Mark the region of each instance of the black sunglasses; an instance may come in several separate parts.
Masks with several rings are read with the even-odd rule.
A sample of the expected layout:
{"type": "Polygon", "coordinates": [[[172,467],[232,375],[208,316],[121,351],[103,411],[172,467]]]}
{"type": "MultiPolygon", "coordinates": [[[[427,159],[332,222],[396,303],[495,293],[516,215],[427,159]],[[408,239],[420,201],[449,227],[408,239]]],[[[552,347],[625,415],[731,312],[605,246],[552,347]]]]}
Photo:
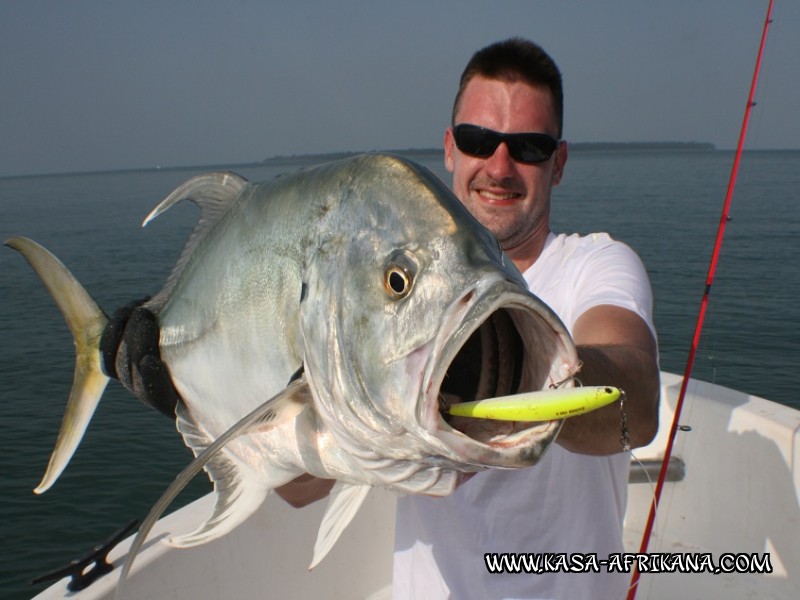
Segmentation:
{"type": "Polygon", "coordinates": [[[499,145],[504,142],[507,146],[511,157],[518,162],[528,164],[535,164],[548,160],[556,149],[558,145],[557,140],[545,133],[502,133],[471,124],[460,124],[453,127],[453,133],[456,145],[460,151],[470,155],[482,158],[487,158],[493,155],[499,145]]]}

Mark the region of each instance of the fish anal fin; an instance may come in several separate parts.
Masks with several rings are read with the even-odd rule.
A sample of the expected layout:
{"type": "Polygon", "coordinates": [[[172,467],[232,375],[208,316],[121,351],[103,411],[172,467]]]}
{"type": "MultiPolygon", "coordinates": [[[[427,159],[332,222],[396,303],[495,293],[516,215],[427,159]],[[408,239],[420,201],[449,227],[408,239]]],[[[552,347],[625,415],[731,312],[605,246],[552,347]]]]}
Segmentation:
{"type": "Polygon", "coordinates": [[[172,536],[166,540],[169,545],[179,548],[187,548],[201,545],[218,538],[230,532],[252,515],[264,501],[271,490],[263,481],[240,468],[224,454],[219,453],[204,467],[215,484],[216,499],[213,513],[200,527],[191,533],[172,536]]]}
{"type": "Polygon", "coordinates": [[[331,491],[325,513],[321,522],[309,571],[318,565],[331,549],[359,510],[371,489],[372,486],[346,483],[338,480],[331,491]]]}
{"type": "Polygon", "coordinates": [[[213,514],[196,530],[188,534],[171,538],[170,543],[179,547],[189,547],[199,545],[220,537],[246,520],[261,504],[272,489],[265,478],[257,477],[252,471],[246,471],[230,457],[220,453],[226,444],[237,437],[254,433],[264,433],[277,426],[297,417],[308,405],[310,391],[306,380],[302,378],[289,384],[286,388],[236,423],[213,441],[206,432],[197,426],[187,408],[181,402],[176,411],[178,428],[187,444],[196,455],[195,459],[181,471],[149,512],[131,546],[120,576],[120,586],[125,581],[137,554],[158,519],[180,492],[196,474],[205,468],[214,484],[217,497],[213,514]]]}
{"type": "Polygon", "coordinates": [[[265,433],[287,421],[295,418],[308,405],[307,400],[310,394],[308,386],[303,380],[297,380],[212,442],[203,431],[197,428],[185,410],[179,409],[178,427],[187,444],[200,457],[207,453],[212,453],[204,467],[213,483],[217,497],[213,513],[198,529],[191,533],[172,537],[167,541],[175,547],[190,547],[203,544],[229,532],[239,525],[261,505],[271,490],[263,477],[259,477],[248,468],[241,466],[227,455],[218,451],[226,444],[237,437],[258,433],[265,433]]]}

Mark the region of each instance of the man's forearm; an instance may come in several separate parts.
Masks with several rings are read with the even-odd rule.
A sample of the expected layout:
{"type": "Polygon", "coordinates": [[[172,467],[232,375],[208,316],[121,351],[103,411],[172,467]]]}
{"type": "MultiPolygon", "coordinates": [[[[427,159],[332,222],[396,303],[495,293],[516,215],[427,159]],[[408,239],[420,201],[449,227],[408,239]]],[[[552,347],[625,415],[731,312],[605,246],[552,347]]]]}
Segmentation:
{"type": "MultiPolygon", "coordinates": [[[[658,427],[658,410],[659,376],[657,363],[651,354],[637,348],[625,346],[578,346],[578,353],[583,365],[578,377],[583,385],[611,385],[621,388],[625,393],[623,408],[627,437],[632,448],[646,445],[654,437],[658,427]]],[[[623,415],[618,401],[610,405],[582,416],[566,419],[556,442],[571,451],[584,454],[603,455],[619,452],[623,447],[623,415]]]]}

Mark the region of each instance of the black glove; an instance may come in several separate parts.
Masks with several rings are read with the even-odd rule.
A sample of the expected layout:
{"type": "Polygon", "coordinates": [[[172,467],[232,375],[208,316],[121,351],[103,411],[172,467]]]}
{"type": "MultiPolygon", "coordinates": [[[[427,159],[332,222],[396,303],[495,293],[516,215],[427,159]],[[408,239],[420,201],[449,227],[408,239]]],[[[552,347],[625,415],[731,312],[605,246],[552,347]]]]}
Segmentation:
{"type": "Polygon", "coordinates": [[[162,362],[159,349],[159,328],[154,314],[142,306],[150,297],[146,297],[130,303],[116,311],[107,324],[100,341],[100,349],[103,357],[104,369],[107,375],[117,379],[145,404],[158,410],[169,417],[174,418],[176,405],[180,398],[173,385],[167,366],[162,362]]]}

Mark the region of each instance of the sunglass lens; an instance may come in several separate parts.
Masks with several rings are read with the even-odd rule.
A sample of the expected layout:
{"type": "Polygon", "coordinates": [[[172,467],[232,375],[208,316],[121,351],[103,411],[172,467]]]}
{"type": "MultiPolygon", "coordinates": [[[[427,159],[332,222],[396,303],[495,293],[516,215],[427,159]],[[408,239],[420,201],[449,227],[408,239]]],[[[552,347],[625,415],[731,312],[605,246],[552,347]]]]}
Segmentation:
{"type": "Polygon", "coordinates": [[[498,146],[501,140],[494,132],[479,127],[467,125],[461,125],[454,128],[454,133],[456,144],[461,151],[475,156],[484,158],[492,155],[498,146]]]}
{"type": "Polygon", "coordinates": [[[528,163],[536,163],[548,160],[556,148],[556,144],[554,140],[548,136],[535,136],[535,134],[529,134],[524,137],[517,137],[513,145],[512,156],[521,162],[528,163]]]}

